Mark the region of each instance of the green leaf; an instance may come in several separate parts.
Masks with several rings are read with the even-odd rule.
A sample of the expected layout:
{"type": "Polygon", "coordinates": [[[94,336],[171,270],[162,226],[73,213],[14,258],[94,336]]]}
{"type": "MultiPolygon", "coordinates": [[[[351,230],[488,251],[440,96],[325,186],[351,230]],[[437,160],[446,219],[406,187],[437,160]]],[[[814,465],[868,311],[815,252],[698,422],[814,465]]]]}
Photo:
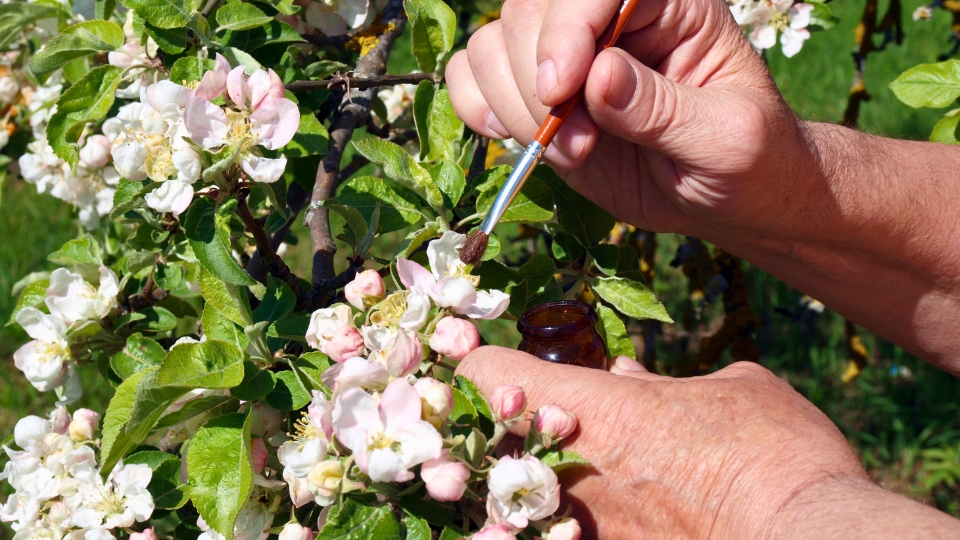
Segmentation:
{"type": "Polygon", "coordinates": [[[454,403],[449,419],[459,427],[468,425],[472,428],[479,428],[479,417],[478,412],[469,397],[456,388],[452,388],[454,403]]]}
{"type": "Polygon", "coordinates": [[[237,286],[227,283],[219,279],[211,273],[201,268],[198,279],[201,294],[205,301],[212,306],[224,317],[242,327],[253,325],[253,318],[246,292],[237,288],[237,286]]]}
{"type": "Polygon", "coordinates": [[[305,337],[310,321],[310,316],[303,314],[294,314],[269,326],[267,330],[267,336],[287,340],[294,340],[305,344],[305,337]]]}
{"type": "Polygon", "coordinates": [[[325,525],[314,540],[367,540],[400,538],[401,533],[397,522],[390,507],[385,505],[368,506],[351,498],[345,498],[342,505],[336,505],[331,508],[325,525]]]}
{"type": "Polygon", "coordinates": [[[312,390],[320,390],[329,393],[329,388],[323,383],[322,378],[323,373],[335,363],[325,354],[318,351],[302,354],[298,359],[294,360],[292,365],[299,373],[304,382],[310,385],[312,390]]]}
{"type": "Polygon", "coordinates": [[[116,464],[135,443],[130,435],[124,429],[132,411],[137,387],[142,379],[146,376],[149,370],[145,370],[134,374],[128,378],[116,389],[115,393],[108,406],[103,422],[101,442],[101,475],[106,477],[116,464]]]}
{"type": "Polygon", "coordinates": [[[448,52],[453,48],[456,30],[456,16],[452,9],[440,0],[404,0],[404,7],[411,24],[411,45],[420,69],[425,72],[441,71],[448,52]]]}
{"type": "Polygon", "coordinates": [[[943,143],[960,144],[960,139],[958,139],[958,131],[960,131],[960,109],[954,109],[946,114],[934,127],[930,136],[930,141],[943,143]]]}
{"type": "Polygon", "coordinates": [[[439,211],[443,206],[443,197],[428,171],[398,144],[378,138],[368,138],[353,141],[354,146],[360,154],[382,167],[386,176],[408,187],[427,201],[430,206],[439,211]]]}
{"type": "MultiPolygon", "coordinates": [[[[135,31],[139,30],[151,37],[164,52],[171,54],[179,54],[186,50],[190,36],[188,28],[179,27],[167,29],[160,28],[144,20],[135,13],[134,20],[134,27],[135,31]]],[[[172,81],[180,83],[180,79],[171,79],[172,81]]],[[[205,60],[212,62],[212,60],[205,60]]]]}
{"type": "Polygon", "coordinates": [[[226,317],[209,302],[204,306],[201,318],[201,322],[204,333],[208,339],[222,341],[233,344],[240,350],[245,350],[249,340],[246,336],[242,328],[226,317]]]}
{"type": "Polygon", "coordinates": [[[200,6],[200,0],[121,0],[122,5],[134,10],[152,25],[162,29],[170,29],[187,26],[200,6]]]}
{"type": "Polygon", "coordinates": [[[188,84],[200,81],[206,72],[215,69],[215,61],[210,59],[203,59],[195,57],[184,57],[177,60],[171,68],[170,75],[170,80],[178,84],[188,84]]]}
{"type": "Polygon", "coordinates": [[[273,20],[269,24],[253,29],[246,31],[234,32],[229,41],[230,47],[235,49],[252,52],[265,45],[269,45],[281,43],[287,43],[306,42],[291,25],[279,21],[273,20]]]}
{"type": "Polygon", "coordinates": [[[220,279],[230,284],[250,286],[256,283],[239,264],[233,256],[230,241],[230,233],[229,221],[237,205],[237,199],[230,199],[223,202],[218,209],[216,201],[208,197],[199,197],[188,209],[183,223],[184,231],[198,260],[204,268],[220,279]]]}
{"type": "Polygon", "coordinates": [[[439,231],[439,223],[432,221],[425,224],[423,228],[408,233],[405,237],[396,247],[394,253],[395,257],[400,258],[409,258],[413,252],[425,242],[436,237],[439,231]]]}
{"type": "Polygon", "coordinates": [[[124,460],[125,465],[138,464],[146,464],[152,469],[153,473],[149,484],[147,488],[153,497],[155,507],[161,509],[173,509],[180,508],[187,500],[186,486],[180,483],[180,475],[181,461],[179,457],[169,453],[157,451],[140,451],[129,456],[124,460]]]}
{"type": "Polygon", "coordinates": [[[21,291],[16,304],[6,324],[8,326],[15,323],[17,314],[23,309],[29,307],[39,308],[43,306],[46,298],[46,290],[49,286],[49,279],[42,279],[29,284],[21,291]]]}
{"type": "Polygon", "coordinates": [[[48,260],[60,266],[66,267],[83,276],[85,280],[91,283],[97,283],[99,279],[99,268],[102,264],[101,252],[99,244],[90,234],[85,234],[80,237],[68,241],[58,250],[48,256],[48,260]]]}
{"type": "Polygon", "coordinates": [[[329,135],[327,130],[310,110],[301,110],[299,127],[292,140],[280,150],[287,158],[295,158],[313,155],[326,155],[328,151],[329,135]]]}
{"type": "MultiPolygon", "coordinates": [[[[531,223],[544,222],[550,220],[554,217],[554,198],[550,187],[535,176],[530,176],[522,187],[500,219],[499,223],[531,223]]],[[[485,188],[477,198],[477,212],[489,212],[494,200],[507,178],[506,176],[496,176],[485,188]]]]}
{"type": "Polygon", "coordinates": [[[152,368],[141,372],[146,374],[137,386],[133,407],[124,430],[131,438],[134,443],[142,443],[157,424],[164,412],[172,403],[186,394],[193,388],[177,387],[165,387],[158,384],[158,369],[152,368]]]}
{"type": "Polygon", "coordinates": [[[177,318],[173,313],[166,309],[159,306],[148,306],[140,311],[141,314],[145,315],[145,319],[137,322],[137,327],[154,332],[163,332],[174,329],[177,324],[177,318]]]}
{"type": "Polygon", "coordinates": [[[116,6],[116,0],[96,0],[95,13],[95,18],[98,19],[108,20],[111,18],[116,6]]]}
{"type": "Polygon", "coordinates": [[[555,258],[561,261],[577,261],[582,257],[585,251],[574,236],[568,233],[559,230],[553,237],[553,241],[551,245],[551,250],[555,258]]]}
{"type": "Polygon", "coordinates": [[[322,202],[324,206],[340,215],[345,219],[347,227],[353,236],[354,240],[353,245],[355,249],[358,249],[361,241],[368,232],[367,222],[362,214],[354,207],[341,204],[337,198],[332,198],[322,202]]]}
{"type": "Polygon", "coordinates": [[[810,19],[809,26],[814,26],[824,30],[827,30],[835,26],[840,20],[833,13],[829,6],[821,0],[808,0],[806,1],[814,6],[810,14],[810,19]]]}
{"type": "Polygon", "coordinates": [[[211,395],[187,400],[179,409],[168,414],[162,415],[155,425],[155,429],[160,429],[174,426],[201,415],[208,414],[211,416],[218,416],[221,411],[215,410],[221,406],[233,407],[234,412],[239,405],[239,401],[229,396],[211,395]]]}
{"type": "Polygon", "coordinates": [[[231,395],[241,400],[250,401],[263,397],[270,393],[274,388],[276,384],[276,380],[274,375],[271,371],[257,367],[253,362],[248,360],[243,362],[244,373],[242,382],[238,385],[230,390],[231,395]]]}
{"type": "Polygon", "coordinates": [[[26,29],[27,25],[41,19],[55,17],[63,13],[59,7],[37,3],[17,2],[13,2],[0,5],[0,48],[6,49],[7,45],[16,38],[18,34],[26,29]]]}
{"type": "Polygon", "coordinates": [[[438,540],[460,540],[464,537],[464,533],[459,529],[455,527],[449,526],[443,528],[439,537],[438,540]]]}
{"type": "Polygon", "coordinates": [[[604,300],[610,303],[623,314],[636,319],[653,319],[665,322],[672,323],[673,321],[662,304],[656,298],[651,290],[642,283],[620,277],[598,278],[593,285],[595,292],[604,300]]]}
{"type": "Polygon", "coordinates": [[[230,343],[212,340],[201,343],[185,343],[172,348],[163,361],[157,376],[157,383],[162,386],[174,386],[196,388],[231,388],[241,383],[244,377],[243,356],[240,350],[230,343]]]}
{"type": "Polygon", "coordinates": [[[624,323],[616,313],[611,309],[603,305],[598,305],[596,309],[598,316],[597,330],[606,344],[607,357],[611,360],[617,356],[624,355],[634,359],[637,358],[635,347],[626,330],[624,323]]]}
{"type": "Polygon", "coordinates": [[[248,30],[262,26],[272,21],[273,17],[268,16],[261,10],[251,4],[236,0],[228,2],[217,10],[216,15],[216,20],[220,27],[214,31],[219,32],[222,30],[248,30]]]}
{"type": "Polygon", "coordinates": [[[556,472],[573,467],[591,465],[590,461],[573,451],[569,450],[560,450],[555,448],[547,451],[542,454],[537,456],[543,464],[548,466],[556,472]]]}
{"type": "Polygon", "coordinates": [[[64,92],[57,101],[57,111],[52,115],[47,128],[47,139],[56,154],[67,162],[75,171],[79,158],[79,149],[77,143],[87,123],[99,121],[103,119],[114,103],[116,90],[121,80],[123,68],[106,64],[91,71],[64,92]]]}
{"type": "Polygon", "coordinates": [[[122,28],[115,23],[109,21],[93,20],[79,23],[66,28],[47,42],[41,50],[31,57],[28,65],[30,70],[39,77],[49,74],[75,59],[99,52],[110,52],[124,46],[125,38],[122,28]]]}
{"type": "Polygon", "coordinates": [[[250,452],[250,437],[251,415],[229,414],[211,420],[196,433],[187,452],[187,469],[191,493],[190,498],[200,515],[209,526],[228,538],[234,538],[234,523],[249,495],[252,485],[253,473],[250,452]]]}
{"type": "Polygon", "coordinates": [[[325,79],[339,71],[349,71],[349,65],[333,60],[324,59],[307,65],[304,69],[304,76],[309,79],[318,80],[325,79]]]}
{"type": "Polygon", "coordinates": [[[480,277],[480,281],[478,285],[478,289],[493,289],[506,290],[509,286],[519,284],[523,279],[519,272],[496,261],[486,261],[473,269],[472,274],[480,277]]]}
{"type": "Polygon", "coordinates": [[[446,208],[454,208],[457,204],[465,191],[466,183],[465,175],[463,169],[454,163],[446,161],[441,162],[425,166],[436,184],[444,196],[444,204],[446,208]]]}
{"type": "Polygon", "coordinates": [[[406,531],[405,540],[432,540],[431,530],[428,521],[408,514],[404,516],[403,521],[406,531]]]}
{"type": "Polygon", "coordinates": [[[145,180],[138,182],[133,182],[121,178],[114,194],[113,207],[110,214],[110,218],[115,220],[121,217],[127,212],[135,208],[145,206],[144,195],[156,186],[149,180],[145,180]]]}
{"type": "Polygon", "coordinates": [[[114,372],[122,379],[126,379],[134,374],[144,370],[159,366],[162,362],[166,354],[166,350],[157,342],[149,338],[144,337],[139,333],[135,333],[127,338],[124,349],[112,356],[110,360],[110,365],[114,372]]]}
{"type": "Polygon", "coordinates": [[[951,59],[944,62],[933,64],[921,64],[910,69],[901,74],[897,79],[890,83],[889,87],[902,102],[914,108],[925,107],[939,108],[948,106],[960,96],[960,60],[951,59]]]}
{"type": "Polygon", "coordinates": [[[456,388],[464,394],[469,400],[474,407],[476,412],[488,420],[493,421],[493,415],[488,402],[480,390],[467,378],[461,375],[455,375],[456,388]]]}
{"type": "Polygon", "coordinates": [[[595,265],[605,274],[611,276],[617,273],[620,255],[620,251],[619,247],[611,244],[598,244],[591,247],[588,251],[594,258],[595,265]]]}
{"type": "Polygon", "coordinates": [[[265,400],[271,407],[281,411],[288,411],[300,409],[311,401],[311,395],[299,380],[294,371],[282,371],[275,374],[276,384],[272,391],[266,395],[265,400]]]}
{"type": "Polygon", "coordinates": [[[254,311],[254,320],[258,322],[263,321],[274,322],[282,318],[294,309],[297,300],[295,295],[291,288],[283,281],[268,275],[268,284],[266,293],[259,306],[254,311]]]}
{"type": "Polygon", "coordinates": [[[533,175],[530,180],[538,178],[544,181],[552,192],[557,211],[557,219],[564,230],[574,236],[585,247],[589,247],[607,236],[615,224],[615,219],[608,213],[573,190],[546,165],[540,165],[534,169],[533,175]]]}
{"type": "Polygon", "coordinates": [[[444,89],[437,89],[436,85],[429,81],[422,81],[417,88],[414,101],[414,118],[421,146],[420,161],[437,161],[441,160],[456,162],[459,156],[461,139],[464,131],[464,124],[456,115],[451,104],[448,91],[444,89]]]}
{"type": "Polygon", "coordinates": [[[367,222],[371,221],[372,215],[379,203],[380,211],[380,233],[385,233],[403,229],[420,221],[423,216],[420,210],[420,204],[415,196],[407,192],[396,189],[381,178],[369,176],[355,177],[342,185],[336,197],[340,204],[357,208],[367,222]]]}
{"type": "Polygon", "coordinates": [[[557,269],[556,265],[551,258],[541,253],[536,253],[522,265],[518,271],[519,275],[527,280],[531,288],[533,293],[539,293],[551,287],[557,286],[555,276],[557,269]]]}

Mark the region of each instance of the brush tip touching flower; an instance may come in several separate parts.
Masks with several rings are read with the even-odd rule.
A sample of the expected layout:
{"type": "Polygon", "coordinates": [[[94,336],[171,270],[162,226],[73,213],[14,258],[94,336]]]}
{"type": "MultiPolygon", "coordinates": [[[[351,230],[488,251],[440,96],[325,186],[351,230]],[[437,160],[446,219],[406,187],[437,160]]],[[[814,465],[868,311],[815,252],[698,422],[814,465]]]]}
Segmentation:
{"type": "Polygon", "coordinates": [[[480,263],[489,243],[489,235],[481,231],[477,230],[470,235],[461,247],[459,255],[460,260],[465,264],[473,266],[480,263]]]}

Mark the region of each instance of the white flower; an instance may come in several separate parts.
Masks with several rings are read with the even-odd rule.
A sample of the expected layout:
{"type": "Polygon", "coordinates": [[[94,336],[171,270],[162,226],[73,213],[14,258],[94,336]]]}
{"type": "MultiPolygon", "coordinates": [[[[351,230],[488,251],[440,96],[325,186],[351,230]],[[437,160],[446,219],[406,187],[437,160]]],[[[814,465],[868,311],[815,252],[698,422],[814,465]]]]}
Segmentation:
{"type": "Polygon", "coordinates": [[[352,451],[357,464],[374,482],[404,482],[412,479],[414,475],[409,468],[440,456],[442,444],[442,437],[431,425],[421,419],[421,404],[419,395],[405,379],[397,379],[388,385],[381,395],[379,402],[360,388],[351,388],[340,394],[336,400],[333,412],[333,428],[339,440],[352,451]]]}
{"type": "Polygon", "coordinates": [[[559,483],[555,473],[535,457],[528,454],[518,459],[505,455],[490,472],[488,483],[490,492],[487,501],[488,514],[498,523],[507,523],[518,528],[525,528],[530,520],[541,520],[553,514],[558,509],[560,501],[559,483]]]}
{"type": "Polygon", "coordinates": [[[8,73],[7,75],[0,77],[0,103],[8,105],[13,104],[16,97],[19,92],[19,85],[15,77],[8,73]]]}
{"type": "Polygon", "coordinates": [[[99,269],[100,283],[97,289],[84,281],[83,277],[64,268],[58,268],[51,274],[45,302],[52,315],[59,318],[68,325],[78,321],[94,319],[99,320],[108,314],[117,304],[117,295],[119,291],[119,281],[115,273],[108,267],[101,265],[99,269]]]}
{"type": "Polygon", "coordinates": [[[329,36],[336,36],[344,34],[348,28],[358,28],[366,22],[369,6],[368,0],[319,0],[308,3],[305,13],[306,23],[329,36]]]}
{"type": "Polygon", "coordinates": [[[21,171],[21,176],[28,182],[36,185],[38,193],[44,193],[49,191],[63,180],[65,174],[68,169],[67,164],[55,154],[52,148],[47,142],[46,137],[41,137],[27,145],[28,152],[23,154],[18,160],[21,171]]]}
{"type": "Polygon", "coordinates": [[[401,116],[412,106],[417,86],[410,84],[399,84],[389,88],[382,89],[378,92],[378,96],[384,104],[387,111],[387,119],[380,119],[393,124],[401,116]]]}
{"type": "Polygon", "coordinates": [[[316,310],[311,316],[307,331],[306,338],[308,345],[326,354],[327,344],[334,340],[337,334],[337,330],[342,326],[352,326],[351,316],[352,312],[348,305],[340,303],[330,307],[316,310]]]}
{"type": "Polygon", "coordinates": [[[335,460],[328,460],[316,464],[311,470],[307,479],[308,488],[313,495],[317,504],[321,506],[328,506],[333,504],[336,500],[341,491],[341,487],[344,473],[343,467],[339,461],[335,460]]]}
{"type": "Polygon", "coordinates": [[[929,5],[919,6],[913,13],[912,16],[914,21],[918,21],[922,20],[927,21],[932,19],[933,12],[933,8],[929,5]]]}
{"type": "Polygon", "coordinates": [[[35,308],[26,308],[18,312],[16,320],[33,340],[20,347],[14,354],[15,366],[22,371],[27,379],[40,391],[48,391],[65,383],[68,373],[66,364],[71,358],[68,344],[65,338],[66,326],[59,318],[41,312],[35,308]]]}
{"type": "Polygon", "coordinates": [[[154,509],[154,501],[147,488],[152,476],[152,470],[146,464],[124,465],[122,461],[114,467],[105,483],[101,478],[98,470],[88,463],[82,463],[74,468],[73,475],[77,482],[77,493],[82,502],[68,520],[71,525],[82,528],[94,529],[101,528],[111,529],[119,527],[130,527],[136,522],[143,522],[149,519],[154,509]]]}
{"type": "Polygon", "coordinates": [[[362,357],[354,357],[340,364],[341,368],[335,377],[336,389],[341,392],[348,388],[357,387],[368,389],[382,389],[390,382],[391,376],[383,363],[366,359],[362,357]]]}
{"type": "Polygon", "coordinates": [[[738,24],[749,31],[748,37],[756,49],[769,49],[776,43],[777,32],[781,33],[780,39],[784,56],[791,57],[796,55],[801,49],[804,42],[811,36],[806,27],[810,24],[811,13],[814,8],[813,4],[803,3],[794,4],[794,0],[737,0],[730,8],[738,24]]]}

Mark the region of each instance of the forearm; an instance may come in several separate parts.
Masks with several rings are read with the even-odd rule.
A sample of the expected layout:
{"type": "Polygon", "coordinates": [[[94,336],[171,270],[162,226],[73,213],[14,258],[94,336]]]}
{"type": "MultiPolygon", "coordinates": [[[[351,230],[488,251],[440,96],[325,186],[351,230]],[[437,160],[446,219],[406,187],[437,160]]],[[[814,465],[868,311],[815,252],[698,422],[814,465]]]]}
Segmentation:
{"type": "Polygon", "coordinates": [[[813,539],[822,540],[863,538],[904,540],[938,538],[956,538],[960,533],[960,522],[935,509],[886,490],[864,479],[856,478],[827,478],[801,491],[782,508],[772,530],[771,538],[784,539],[813,539]]]}
{"type": "Polygon", "coordinates": [[[953,322],[960,318],[960,167],[960,148],[938,144],[882,139],[830,124],[807,124],[820,161],[805,172],[796,196],[802,200],[784,204],[791,209],[786,217],[778,211],[762,234],[713,228],[704,231],[703,237],[742,257],[819,300],[855,322],[952,373],[960,375],[960,337],[953,322]]]}

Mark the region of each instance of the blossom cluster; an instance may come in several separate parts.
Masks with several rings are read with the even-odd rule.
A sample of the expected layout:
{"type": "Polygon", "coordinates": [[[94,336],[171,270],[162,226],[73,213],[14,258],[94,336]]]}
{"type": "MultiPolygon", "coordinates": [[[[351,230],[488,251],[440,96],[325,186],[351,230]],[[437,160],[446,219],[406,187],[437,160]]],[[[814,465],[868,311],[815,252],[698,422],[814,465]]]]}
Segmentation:
{"type": "Polygon", "coordinates": [[[793,2],[795,0],[727,0],[737,23],[746,31],[751,43],[758,50],[768,49],[775,46],[779,32],[783,54],[788,58],[796,55],[810,36],[810,32],[807,28],[811,21],[811,14],[814,8],[812,3],[793,2]]]}
{"type": "MultiPolygon", "coordinates": [[[[16,540],[32,538],[50,538],[68,540],[110,540],[116,538],[115,529],[128,530],[136,524],[148,521],[154,510],[154,500],[147,488],[152,476],[151,468],[144,464],[116,464],[105,480],[101,476],[95,450],[99,445],[95,438],[100,418],[99,414],[87,409],[77,409],[72,416],[61,406],[53,411],[48,419],[35,416],[24,417],[15,425],[14,440],[20,450],[3,447],[9,459],[0,476],[0,480],[6,480],[15,491],[0,509],[0,520],[12,523],[16,540]]],[[[140,535],[139,540],[148,540],[153,533],[149,528],[140,535]]]]}

